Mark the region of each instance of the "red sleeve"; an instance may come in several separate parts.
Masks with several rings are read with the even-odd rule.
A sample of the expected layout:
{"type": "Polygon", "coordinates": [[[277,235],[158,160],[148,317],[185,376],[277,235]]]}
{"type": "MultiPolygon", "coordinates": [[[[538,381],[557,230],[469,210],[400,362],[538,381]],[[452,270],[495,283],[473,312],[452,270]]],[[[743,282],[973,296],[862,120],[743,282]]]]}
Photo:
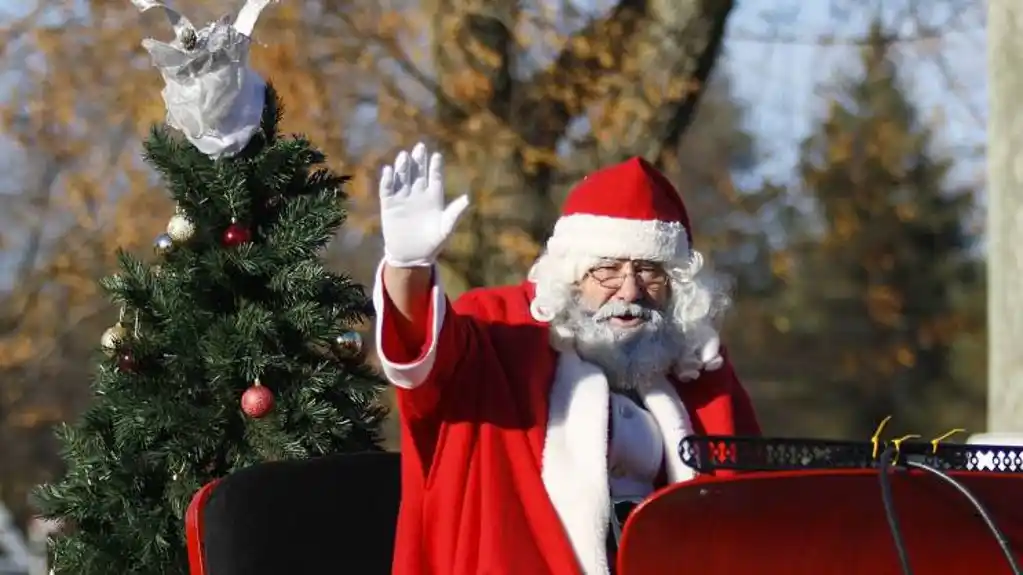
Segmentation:
{"type": "Polygon", "coordinates": [[[396,310],[382,286],[381,269],[378,273],[373,293],[374,304],[377,314],[376,343],[384,376],[394,385],[400,425],[403,456],[426,477],[430,468],[443,422],[462,405],[474,405],[472,400],[484,380],[477,374],[486,373],[485,364],[494,365],[492,358],[488,356],[488,334],[477,318],[478,304],[470,292],[453,304],[448,299],[436,275],[430,295],[429,311],[423,325],[413,325],[395,319],[396,310]]]}
{"type": "Polygon", "coordinates": [[[383,287],[380,267],[374,289],[373,297],[377,315],[376,337],[379,355],[384,375],[397,388],[404,416],[414,419],[426,418],[437,409],[442,393],[449,394],[449,389],[468,378],[459,377],[479,346],[479,340],[483,336],[471,314],[473,307],[470,298],[462,298],[455,306],[448,300],[436,274],[431,292],[427,316],[421,326],[395,320],[397,311],[383,287]]]}

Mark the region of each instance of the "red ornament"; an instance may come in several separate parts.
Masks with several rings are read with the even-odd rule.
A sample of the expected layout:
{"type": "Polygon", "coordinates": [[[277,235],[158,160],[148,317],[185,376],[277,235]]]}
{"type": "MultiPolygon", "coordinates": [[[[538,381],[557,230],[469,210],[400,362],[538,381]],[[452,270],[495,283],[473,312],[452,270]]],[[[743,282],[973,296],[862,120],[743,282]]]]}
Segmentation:
{"type": "Polygon", "coordinates": [[[275,400],[272,392],[257,380],[254,384],[245,391],[241,399],[241,406],[244,413],[250,417],[258,419],[264,417],[273,409],[275,400]]]}
{"type": "Polygon", "coordinates": [[[117,362],[117,367],[121,372],[132,373],[136,371],[137,365],[134,355],[130,350],[123,350],[118,353],[117,362]]]}
{"type": "Polygon", "coordinates": [[[248,228],[236,222],[230,225],[225,231],[222,238],[222,243],[225,247],[232,248],[248,242],[251,240],[251,233],[248,228]]]}

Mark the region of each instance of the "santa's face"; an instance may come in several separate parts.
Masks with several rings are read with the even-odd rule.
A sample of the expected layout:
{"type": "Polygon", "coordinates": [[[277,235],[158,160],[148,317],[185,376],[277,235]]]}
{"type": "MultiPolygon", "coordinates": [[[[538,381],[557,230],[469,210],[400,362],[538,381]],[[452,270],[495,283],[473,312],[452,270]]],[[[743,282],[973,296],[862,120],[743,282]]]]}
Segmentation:
{"type": "MultiPolygon", "coordinates": [[[[663,306],[669,298],[669,290],[666,272],[661,264],[654,262],[608,259],[591,268],[579,283],[580,301],[592,311],[600,309],[605,304],[616,301],[627,303],[645,303],[658,307],[663,306]]],[[[641,318],[629,317],[614,317],[611,324],[624,328],[635,327],[642,323],[641,318]]]]}
{"type": "Polygon", "coordinates": [[[642,386],[653,377],[664,376],[678,353],[681,331],[664,309],[671,297],[666,274],[661,266],[649,262],[607,261],[595,267],[580,281],[578,294],[562,326],[573,332],[576,348],[582,357],[603,367],[614,385],[623,388],[642,386]]]}

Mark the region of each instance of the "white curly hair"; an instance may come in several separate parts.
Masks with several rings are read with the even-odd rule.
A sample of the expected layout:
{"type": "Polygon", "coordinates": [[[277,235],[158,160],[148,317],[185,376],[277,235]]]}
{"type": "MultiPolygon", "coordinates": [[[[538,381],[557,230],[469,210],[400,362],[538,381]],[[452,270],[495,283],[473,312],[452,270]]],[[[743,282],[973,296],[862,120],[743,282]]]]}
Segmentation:
{"type": "MultiPolygon", "coordinates": [[[[672,371],[682,379],[694,379],[701,368],[716,369],[722,361],[718,352],[720,319],[731,306],[730,283],[726,277],[705,268],[703,256],[698,251],[690,250],[688,259],[663,262],[669,280],[670,294],[668,303],[660,310],[672,339],[672,371]]],[[[551,345],[562,351],[576,344],[572,318],[578,307],[579,283],[587,273],[605,259],[595,257],[553,254],[548,251],[539,257],[529,272],[529,281],[535,285],[535,296],[530,306],[531,315],[538,321],[551,324],[551,345]]]]}

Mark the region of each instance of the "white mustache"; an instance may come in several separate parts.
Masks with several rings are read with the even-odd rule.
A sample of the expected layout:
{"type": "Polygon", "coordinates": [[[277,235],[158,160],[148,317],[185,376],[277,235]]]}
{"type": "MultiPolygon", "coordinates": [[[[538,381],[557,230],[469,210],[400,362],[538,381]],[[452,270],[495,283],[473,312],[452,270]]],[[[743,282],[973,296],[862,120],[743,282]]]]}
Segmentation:
{"type": "Polygon", "coordinates": [[[593,316],[593,320],[599,322],[606,321],[612,318],[632,317],[647,320],[651,319],[653,312],[648,308],[636,303],[629,303],[618,300],[613,300],[604,304],[593,316]]]}

